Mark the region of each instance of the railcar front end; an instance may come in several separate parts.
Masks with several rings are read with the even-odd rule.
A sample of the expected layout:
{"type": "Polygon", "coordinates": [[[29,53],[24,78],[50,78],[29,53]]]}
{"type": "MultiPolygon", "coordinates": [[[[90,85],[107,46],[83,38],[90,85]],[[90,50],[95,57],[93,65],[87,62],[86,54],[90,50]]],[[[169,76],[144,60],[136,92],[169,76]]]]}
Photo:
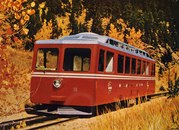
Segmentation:
{"type": "MultiPolygon", "coordinates": [[[[31,102],[39,105],[41,109],[44,105],[44,109],[49,108],[53,110],[54,109],[65,107],[74,107],[83,111],[90,111],[87,109],[95,105],[95,80],[90,77],[91,74],[94,69],[94,60],[91,59],[95,57],[93,51],[96,46],[86,45],[64,45],[59,43],[57,44],[44,44],[43,42],[39,44],[35,44],[34,50],[33,69],[31,83],[31,102]],[[85,106],[87,108],[82,108],[85,106]]],[[[68,108],[68,115],[70,111],[68,108]]],[[[60,113],[63,114],[63,112],[60,113]]]]}

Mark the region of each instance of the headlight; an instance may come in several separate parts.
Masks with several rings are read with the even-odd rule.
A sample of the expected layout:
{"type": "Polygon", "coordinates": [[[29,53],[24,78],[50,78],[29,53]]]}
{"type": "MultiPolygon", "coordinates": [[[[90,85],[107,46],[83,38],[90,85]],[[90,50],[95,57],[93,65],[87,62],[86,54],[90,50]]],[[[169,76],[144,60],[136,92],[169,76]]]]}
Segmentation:
{"type": "Polygon", "coordinates": [[[62,83],[61,80],[54,80],[53,85],[55,88],[59,88],[60,87],[62,83]]]}

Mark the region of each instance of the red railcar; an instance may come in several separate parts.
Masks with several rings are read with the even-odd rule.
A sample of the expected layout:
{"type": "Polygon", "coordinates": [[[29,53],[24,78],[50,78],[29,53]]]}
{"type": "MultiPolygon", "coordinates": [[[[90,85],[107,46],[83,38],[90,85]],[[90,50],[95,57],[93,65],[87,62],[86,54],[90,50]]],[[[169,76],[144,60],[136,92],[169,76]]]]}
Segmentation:
{"type": "MultiPolygon", "coordinates": [[[[87,111],[87,114],[91,114],[91,109],[92,107],[115,102],[127,99],[137,98],[139,96],[145,96],[154,93],[155,89],[155,61],[149,57],[148,53],[144,51],[112,38],[92,33],[79,33],[79,34],[68,36],[53,40],[40,40],[35,43],[32,69],[31,90],[31,101],[39,106],[46,106],[43,108],[56,110],[63,115],[65,110],[59,108],[66,107],[70,107],[87,111]]],[[[71,114],[73,114],[73,112],[66,111],[71,114]]]]}

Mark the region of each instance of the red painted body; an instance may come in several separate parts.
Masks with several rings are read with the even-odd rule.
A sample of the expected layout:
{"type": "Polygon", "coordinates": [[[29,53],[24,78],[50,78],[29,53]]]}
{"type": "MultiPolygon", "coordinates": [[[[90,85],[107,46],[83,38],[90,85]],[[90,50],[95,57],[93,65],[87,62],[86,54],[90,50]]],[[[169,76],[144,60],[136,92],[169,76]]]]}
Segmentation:
{"type": "Polygon", "coordinates": [[[151,75],[151,64],[154,64],[154,61],[139,57],[107,47],[96,44],[64,44],[57,43],[59,44],[35,44],[34,49],[34,55],[32,68],[31,91],[31,101],[36,104],[56,104],[64,106],[95,106],[114,102],[126,99],[135,98],[139,96],[143,96],[154,93],[155,89],[155,81],[154,76],[151,75]],[[63,67],[65,52],[65,48],[89,48],[91,51],[90,70],[86,72],[70,71],[64,71],[63,67]],[[118,54],[120,54],[142,60],[146,61],[150,64],[149,75],[117,73],[117,58],[118,54]],[[35,69],[37,58],[37,52],[38,48],[58,48],[59,52],[57,66],[57,70],[53,71],[41,71],[35,69]],[[113,71],[111,72],[98,72],[98,62],[100,49],[107,51],[114,52],[113,71]],[[54,80],[60,80],[61,84],[60,88],[55,88],[53,85],[54,80]]]}

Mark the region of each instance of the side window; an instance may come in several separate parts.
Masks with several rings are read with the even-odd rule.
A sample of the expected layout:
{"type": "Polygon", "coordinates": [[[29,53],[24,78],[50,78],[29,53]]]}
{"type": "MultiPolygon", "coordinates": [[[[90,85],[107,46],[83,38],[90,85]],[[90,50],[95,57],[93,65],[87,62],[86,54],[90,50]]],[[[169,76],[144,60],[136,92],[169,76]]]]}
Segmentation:
{"type": "Polygon", "coordinates": [[[52,71],[57,70],[57,63],[59,52],[60,51],[56,48],[40,48],[39,50],[38,48],[37,57],[36,66],[36,70],[44,70],[42,71],[46,70],[50,70],[52,71]]]}
{"type": "Polygon", "coordinates": [[[146,73],[146,62],[144,60],[142,63],[142,75],[145,75],[146,73]]]}
{"type": "Polygon", "coordinates": [[[152,68],[151,66],[152,71],[151,69],[151,75],[154,76],[155,76],[155,64],[152,63],[152,68]]]}
{"type": "Polygon", "coordinates": [[[137,74],[140,74],[141,72],[141,60],[138,60],[137,65],[137,74]]]}
{"type": "Polygon", "coordinates": [[[118,68],[118,73],[123,73],[124,60],[124,56],[120,55],[118,55],[118,66],[117,70],[118,68]]]}
{"type": "Polygon", "coordinates": [[[65,50],[64,60],[63,69],[66,71],[89,71],[90,69],[90,64],[91,54],[91,50],[87,48],[68,48],[66,49],[65,50]]]}
{"type": "Polygon", "coordinates": [[[136,74],[136,59],[132,58],[132,74],[136,74]]]}
{"type": "Polygon", "coordinates": [[[146,75],[149,75],[149,62],[147,62],[146,67],[146,75]]]}
{"type": "Polygon", "coordinates": [[[125,62],[125,73],[128,74],[130,73],[130,57],[126,57],[125,62]]]}
{"type": "Polygon", "coordinates": [[[104,71],[104,53],[105,55],[104,50],[100,50],[99,59],[98,67],[98,71],[104,71]]]}
{"type": "Polygon", "coordinates": [[[83,60],[83,71],[89,71],[90,67],[90,58],[86,57],[84,57],[83,60]]]}
{"type": "Polygon", "coordinates": [[[106,72],[112,72],[113,70],[114,54],[115,53],[107,52],[106,59],[106,72]]]}
{"type": "Polygon", "coordinates": [[[82,67],[82,57],[78,56],[74,56],[73,61],[73,70],[76,71],[80,71],[82,67]]]}
{"type": "Polygon", "coordinates": [[[89,71],[90,63],[90,59],[88,57],[74,56],[74,57],[73,61],[74,59],[73,64],[73,70],[76,71],[89,71]]]}

